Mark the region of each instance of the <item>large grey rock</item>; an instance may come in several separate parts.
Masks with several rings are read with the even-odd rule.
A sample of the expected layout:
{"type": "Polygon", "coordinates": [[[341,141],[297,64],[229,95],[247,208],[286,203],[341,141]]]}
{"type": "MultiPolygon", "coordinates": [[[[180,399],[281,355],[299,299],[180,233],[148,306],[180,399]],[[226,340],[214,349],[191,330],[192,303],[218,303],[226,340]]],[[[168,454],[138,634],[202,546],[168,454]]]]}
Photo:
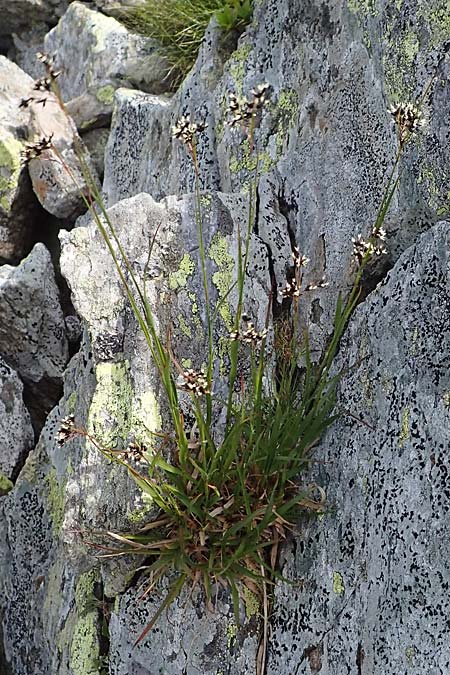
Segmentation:
{"type": "Polygon", "coordinates": [[[352,238],[360,232],[367,234],[376,214],[396,152],[396,132],[387,109],[390,103],[419,100],[425,92],[428,123],[419,142],[410,146],[402,160],[403,175],[388,218],[388,268],[418,235],[449,210],[448,181],[449,58],[445,58],[447,32],[442,3],[379,3],[369,11],[367,4],[340,0],[300,3],[269,0],[256,4],[254,21],[241,39],[237,49],[225,63],[219,47],[219,37],[213,24],[206,37],[196,66],[170,104],[152,98],[119,92],[106,156],[104,190],[109,204],[144,190],[156,197],[192,189],[195,173],[179,141],[170,141],[171,127],[184,113],[208,122],[210,128],[200,137],[198,150],[202,185],[207,189],[240,190],[250,181],[253,164],[242,132],[225,124],[228,91],[248,95],[253,86],[264,81],[271,85],[270,103],[266,106],[256,138],[260,153],[260,198],[259,233],[270,248],[275,260],[281,250],[276,280],[279,287],[284,286],[285,251],[294,241],[314,263],[307,271],[306,280],[313,281],[324,274],[332,284],[327,292],[313,293],[301,303],[305,321],[310,327],[313,344],[320,348],[329,333],[338,290],[348,285],[352,238]]]}
{"type": "Polygon", "coordinates": [[[0,495],[3,487],[2,482],[12,477],[19,462],[25,458],[27,452],[31,449],[34,439],[34,435],[29,414],[23,402],[23,385],[16,373],[0,358],[0,495]]]}
{"type": "MultiPolygon", "coordinates": [[[[10,61],[0,55],[0,127],[2,134],[0,145],[0,260],[16,262],[28,251],[39,212],[36,197],[47,212],[59,218],[74,218],[87,209],[82,195],[88,189],[82,173],[77,153],[85,149],[72,121],[61,109],[54,94],[47,92],[37,92],[33,90],[33,80],[10,61]],[[21,152],[26,148],[26,142],[32,143],[52,135],[52,147],[30,162],[27,170],[21,161],[21,152]],[[35,99],[25,108],[19,108],[21,100],[35,99]],[[45,105],[37,101],[46,99],[45,105]]],[[[93,181],[98,180],[88,153],[85,153],[86,163],[91,166],[93,181]]]]}
{"type": "Polygon", "coordinates": [[[55,282],[53,267],[50,255],[43,244],[36,244],[29,256],[17,268],[6,265],[0,267],[0,353],[9,365],[13,367],[27,384],[31,395],[28,404],[37,425],[43,413],[48,414],[60,393],[63,373],[68,360],[68,346],[66,337],[64,319],[59,300],[59,292],[55,282]]]}
{"type": "Polygon", "coordinates": [[[32,240],[33,226],[37,216],[37,201],[33,193],[26,170],[21,165],[20,154],[24,147],[24,131],[30,123],[30,113],[18,108],[21,99],[28,96],[33,81],[14,64],[4,57],[0,55],[0,262],[18,262],[29,250],[32,240]]]}
{"type": "MultiPolygon", "coordinates": [[[[105,186],[108,203],[137,275],[143,272],[149,238],[158,222],[163,226],[154,264],[159,278],[148,286],[162,328],[173,322],[173,345],[196,363],[204,348],[198,274],[190,198],[156,204],[145,191],[155,199],[193,189],[194,174],[183,147],[170,141],[171,126],[183,112],[210,122],[199,144],[201,182],[208,189],[247,190],[252,166],[242,134],[225,126],[226,90],[247,93],[253,85],[268,79],[274,89],[256,138],[261,148],[260,208],[253,260],[261,265],[248,292],[259,319],[263,311],[267,257],[278,285],[282,285],[294,241],[313,259],[307,281],[325,272],[332,286],[302,303],[318,346],[325,342],[337,292],[348,287],[351,236],[370,229],[395,152],[395,133],[385,109],[389,102],[420,97],[436,66],[438,76],[428,94],[428,125],[418,145],[411,145],[402,162],[402,179],[388,222],[391,273],[387,281],[361,305],[350,325],[335,368],[351,365],[341,384],[340,405],[352,414],[338,422],[317,452],[318,465],[304,480],[325,485],[330,509],[321,519],[305,520],[295,541],[281,553],[284,570],[298,585],[278,586],[271,616],[268,675],[350,675],[445,674],[450,660],[443,604],[448,589],[446,451],[448,444],[448,224],[431,227],[448,206],[448,60],[441,60],[447,18],[439,1],[410,3],[303,2],[264,0],[256,6],[255,21],[227,63],[220,53],[218,32],[211,26],[198,64],[173,101],[120,90],[108,155],[105,186]]],[[[60,417],[72,411],[77,420],[116,443],[143,432],[142,419],[158,424],[166,412],[145,347],[98,234],[90,224],[63,236],[63,268],[90,334],[68,371],[62,406],[51,414],[39,444],[4,503],[0,552],[5,651],[16,675],[43,672],[74,675],[99,672],[103,646],[98,637],[99,617],[93,595],[116,598],[105,613],[110,619],[109,671],[122,675],[254,673],[259,611],[236,633],[226,595],[220,595],[217,616],[207,616],[200,596],[182,597],[137,650],[131,645],[162,595],[136,605],[135,561],[106,562],[99,571],[75,534],[77,527],[127,529],[149,514],[139,503],[132,482],[82,442],[56,448],[54,436],[60,417]]],[[[211,213],[225,239],[212,250],[222,269],[209,262],[209,276],[224,288],[236,257],[232,231],[243,212],[242,200],[212,193],[211,213]]]]}
{"type": "Polygon", "coordinates": [[[58,24],[45,38],[45,48],[50,54],[55,52],[58,66],[62,69],[60,84],[64,99],[68,101],[88,92],[97,101],[100,108],[107,106],[112,109],[114,92],[117,87],[123,85],[133,86],[147,91],[162,92],[165,87],[163,80],[168,67],[165,60],[156,50],[156,45],[154,41],[139,35],[130,33],[125,27],[113,18],[90,9],[80,2],[73,2],[58,24]]]}
{"type": "Polygon", "coordinates": [[[98,186],[98,177],[93,163],[87,150],[79,136],[74,122],[60,107],[54,94],[50,93],[46,95],[47,103],[43,106],[37,102],[31,103],[32,119],[30,127],[30,135],[34,141],[43,137],[51,137],[51,148],[29,162],[28,169],[34,191],[39,201],[45,210],[60,219],[74,219],[87,209],[85,198],[93,184],[98,186]],[[90,177],[86,179],[83,164],[89,169],[90,177]]]}
{"type": "Polygon", "coordinates": [[[357,310],[345,336],[335,368],[347,370],[340,384],[339,402],[344,416],[326,436],[316,455],[319,468],[314,476],[327,491],[329,510],[322,518],[302,522],[293,546],[288,546],[283,555],[284,575],[299,582],[298,587],[280,585],[277,589],[268,672],[272,675],[296,673],[395,675],[402,673],[433,675],[449,671],[447,592],[450,581],[448,559],[450,492],[448,483],[450,430],[449,422],[450,292],[450,222],[441,222],[422,236],[414,246],[405,252],[379,288],[357,310]]]}
{"type": "MultiPolygon", "coordinates": [[[[65,396],[58,409],[51,413],[38,445],[31,454],[4,506],[6,527],[0,551],[4,592],[0,594],[3,613],[6,656],[16,675],[24,675],[32,671],[74,675],[97,672],[100,655],[98,610],[92,608],[94,583],[101,583],[106,597],[114,597],[130,587],[116,607],[111,628],[114,673],[131,672],[138,662],[144,663],[155,649],[150,639],[134,652],[131,648],[137,632],[143,628],[157,599],[150,600],[145,607],[137,602],[138,587],[129,580],[141,560],[96,567],[90,550],[82,547],[77,531],[81,529],[130,529],[147,517],[151,506],[138,498],[138,491],[124,471],[106,461],[90,444],[73,440],[61,449],[56,446],[55,435],[60,418],[69,412],[99,438],[117,446],[134,437],[152,443],[148,430],[160,428],[166,411],[146,345],[132,318],[106,248],[93,223],[62,234],[62,269],[69,282],[75,306],[89,329],[81,350],[69,366],[65,380],[65,396]],[[114,483],[114,500],[110,495],[114,483]]],[[[191,358],[194,367],[205,359],[205,331],[197,247],[193,243],[193,197],[171,198],[158,205],[149,195],[140,195],[116,205],[109,212],[136,274],[141,280],[146,261],[148,241],[160,226],[152,272],[160,265],[159,279],[149,283],[148,293],[161,329],[172,323],[174,349],[179,358],[191,358]]],[[[198,611],[190,611],[191,634],[170,633],[173,674],[189,659],[205,673],[216,673],[221,657],[230,648],[246,645],[236,657],[236,674],[251,668],[256,646],[255,619],[251,617],[238,633],[232,615],[230,596],[221,591],[215,617],[201,616],[202,598],[197,596],[198,611]],[[213,653],[201,641],[190,656],[186,656],[195,634],[200,635],[208,623],[208,643],[218,645],[213,653]]],[[[231,280],[236,257],[236,222],[245,215],[245,198],[222,195],[204,195],[207,227],[206,236],[213,299],[221,297],[231,280]]],[[[253,300],[248,311],[262,321],[266,311],[268,279],[266,251],[255,235],[252,246],[253,268],[250,291],[253,300]]],[[[225,302],[220,320],[220,334],[225,331],[230,310],[225,302]]],[[[175,618],[184,610],[181,605],[173,610],[175,618]]],[[[156,668],[159,655],[151,656],[156,668]]]]}

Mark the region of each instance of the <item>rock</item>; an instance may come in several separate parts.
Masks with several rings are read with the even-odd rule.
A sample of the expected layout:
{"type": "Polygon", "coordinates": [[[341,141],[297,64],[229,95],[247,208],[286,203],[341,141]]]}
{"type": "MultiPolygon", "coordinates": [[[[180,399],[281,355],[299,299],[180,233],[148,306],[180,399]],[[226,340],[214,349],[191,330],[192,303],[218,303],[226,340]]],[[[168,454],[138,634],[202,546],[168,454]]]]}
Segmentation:
{"type": "MultiPolygon", "coordinates": [[[[120,89],[106,161],[105,192],[111,215],[136,274],[143,278],[151,235],[160,227],[147,291],[163,335],[170,325],[174,349],[197,365],[205,352],[204,319],[190,196],[177,199],[173,194],[191,193],[195,174],[182,145],[171,140],[171,127],[183,113],[209,122],[198,148],[203,204],[207,212],[208,276],[214,284],[213,298],[223,297],[236,262],[236,225],[245,221],[245,197],[255,165],[241,130],[226,126],[227,91],[247,95],[259,82],[268,81],[272,90],[255,137],[260,151],[259,215],[253,241],[247,301],[259,323],[265,314],[269,267],[278,287],[283,286],[295,243],[313,260],[305,275],[308,283],[326,275],[331,288],[304,296],[302,320],[309,324],[316,348],[325,345],[338,292],[347,289],[351,273],[351,236],[370,231],[396,152],[395,130],[386,107],[402,100],[420,100],[432,75],[437,75],[427,93],[428,125],[402,156],[400,185],[387,220],[390,274],[361,303],[350,322],[334,370],[345,369],[338,401],[347,414],[327,434],[304,481],[325,486],[330,509],[320,518],[302,518],[297,536],[279,552],[284,573],[295,585],[278,584],[270,618],[267,675],[310,674],[436,675],[447,672],[450,660],[445,600],[448,584],[448,483],[449,324],[448,222],[433,226],[447,211],[449,90],[446,15],[439,0],[412,3],[308,2],[265,0],[256,4],[254,19],[229,59],[224,54],[217,28],[211,23],[197,64],[173,99],[120,89]]],[[[33,672],[84,675],[106,668],[116,675],[248,673],[254,675],[260,607],[238,631],[234,624],[228,595],[219,589],[217,615],[208,616],[197,588],[191,599],[183,595],[136,650],[131,646],[161,599],[168,580],[162,581],[155,595],[137,605],[140,589],[134,573],[140,561],[120,559],[97,563],[75,532],[106,529],[124,532],[150,516],[152,506],[139,501],[133,482],[80,438],[59,449],[54,440],[61,417],[74,413],[76,421],[115,445],[161,424],[167,414],[148,352],[98,232],[84,215],[75,230],[62,236],[62,266],[85,326],[82,348],[67,370],[62,404],[51,413],[40,440],[8,495],[1,500],[5,516],[0,519],[0,603],[4,626],[5,657],[15,675],[33,672]],[[98,634],[109,620],[109,654],[98,634]]],[[[216,339],[226,330],[236,297],[231,294],[222,310],[216,339]]],[[[387,271],[373,271],[366,293],[387,271]]],[[[90,89],[82,83],[74,97],[90,89]]]]}
{"type": "Polygon", "coordinates": [[[44,23],[33,24],[33,27],[18,34],[13,34],[13,47],[8,54],[8,58],[13,61],[26,73],[34,80],[42,76],[42,66],[35,56],[39,52],[44,52],[44,38],[48,31],[48,25],[44,23]]]}
{"type": "Polygon", "coordinates": [[[63,13],[71,0],[14,0],[12,3],[7,0],[1,0],[0,5],[0,13],[2,17],[2,22],[0,28],[0,35],[8,35],[29,29],[38,22],[55,23],[63,13]]]}
{"type": "Polygon", "coordinates": [[[109,136],[109,129],[99,128],[101,129],[93,129],[83,134],[82,139],[88,151],[94,165],[97,175],[102,179],[104,171],[104,157],[106,146],[109,136]]]}
{"type": "Polygon", "coordinates": [[[0,358],[0,494],[5,491],[6,481],[14,476],[16,469],[33,445],[34,435],[29,414],[23,402],[23,385],[16,373],[0,358]]]}
{"type": "Polygon", "coordinates": [[[110,126],[112,113],[112,103],[114,95],[114,89],[110,88],[105,88],[99,97],[92,92],[87,91],[80,95],[70,100],[66,105],[67,112],[73,120],[77,128],[81,133],[100,128],[110,126]]]}
{"type": "Polygon", "coordinates": [[[0,353],[9,365],[17,371],[30,390],[30,398],[27,403],[35,423],[37,419],[41,419],[43,411],[47,414],[59,396],[63,373],[68,360],[68,349],[63,316],[59,301],[59,293],[54,278],[53,268],[50,255],[43,244],[36,244],[31,253],[18,267],[4,266],[0,267],[0,353]]]}
{"type": "Polygon", "coordinates": [[[92,10],[80,2],[72,2],[68,10],[55,28],[46,36],[45,47],[47,52],[56,54],[57,65],[62,69],[60,84],[64,99],[68,101],[87,93],[99,102],[99,108],[107,104],[112,109],[114,91],[120,86],[130,86],[157,93],[165,90],[168,85],[163,82],[167,67],[166,61],[156,50],[157,46],[153,40],[131,33],[121,24],[113,18],[92,10]]]}
{"type": "Polygon", "coordinates": [[[2,130],[2,139],[0,143],[0,260],[16,262],[28,252],[34,234],[33,230],[41,215],[36,196],[46,211],[59,218],[73,218],[87,209],[81,193],[87,191],[76,150],[84,151],[86,161],[91,170],[93,180],[98,181],[95,170],[70,118],[62,112],[54,95],[48,92],[37,92],[33,90],[34,82],[14,64],[0,56],[0,79],[3,84],[0,94],[0,126],[2,130]],[[52,135],[52,147],[30,162],[27,170],[21,160],[21,153],[26,147],[26,142],[33,142],[52,135]],[[20,103],[32,98],[37,99],[24,108],[19,108],[20,103]],[[28,173],[31,179],[32,192],[28,173]],[[37,102],[45,100],[45,104],[37,102]]]}
{"type": "Polygon", "coordinates": [[[448,487],[449,407],[450,378],[448,369],[450,330],[449,222],[441,222],[430,230],[402,255],[384,282],[356,311],[345,336],[334,370],[346,369],[341,382],[338,405],[345,412],[315,453],[318,463],[314,478],[325,488],[330,509],[321,520],[302,521],[294,546],[287,547],[283,557],[286,578],[303,580],[300,587],[281,585],[277,588],[268,673],[278,675],[295,672],[319,672],[324,675],[357,671],[383,675],[412,672],[416,675],[445,672],[450,661],[450,648],[447,637],[446,589],[450,582],[446,544],[449,534],[450,491],[448,487]]]}
{"type": "Polygon", "coordinates": [[[4,57],[0,55],[0,264],[5,262],[16,263],[30,250],[33,234],[33,227],[38,215],[37,201],[31,187],[27,171],[21,165],[20,154],[24,147],[24,139],[30,120],[29,111],[18,110],[19,101],[28,95],[32,83],[31,79],[14,64],[4,57]]]}
{"type": "MultiPolygon", "coordinates": [[[[320,351],[329,333],[339,288],[348,287],[352,236],[367,234],[378,210],[396,152],[395,128],[387,107],[402,100],[418,101],[427,90],[427,124],[418,143],[412,143],[402,157],[402,178],[388,217],[388,266],[448,209],[448,157],[450,134],[442,130],[450,116],[449,76],[450,60],[445,57],[447,30],[440,10],[433,11],[426,0],[392,9],[392,3],[381,2],[370,13],[363,4],[336,0],[325,4],[313,1],[306,4],[269,0],[256,4],[254,20],[227,61],[220,49],[220,39],[212,23],[206,36],[196,64],[170,105],[125,93],[118,94],[110,139],[106,155],[104,186],[108,204],[145,190],[156,198],[193,188],[193,169],[178,141],[170,142],[171,127],[184,113],[208,122],[208,129],[199,140],[199,162],[202,187],[230,192],[249,184],[254,166],[243,133],[226,125],[228,92],[249,95],[253,86],[266,81],[272,88],[256,135],[261,173],[259,233],[279,261],[276,280],[279,289],[285,285],[285,251],[295,242],[312,261],[304,280],[313,284],[324,275],[331,284],[330,289],[309,294],[302,303],[304,324],[309,324],[313,347],[320,351]]],[[[387,270],[380,270],[373,279],[372,288],[387,270]]]]}
{"type": "Polygon", "coordinates": [[[49,93],[45,96],[47,103],[43,106],[37,102],[30,105],[32,113],[31,135],[34,141],[51,137],[51,147],[35,159],[31,160],[27,166],[35,194],[45,210],[60,219],[73,219],[87,210],[85,198],[91,187],[91,183],[98,186],[98,178],[95,168],[71,118],[60,109],[55,94],[49,93]],[[86,180],[81,163],[85,163],[90,175],[86,180]]]}

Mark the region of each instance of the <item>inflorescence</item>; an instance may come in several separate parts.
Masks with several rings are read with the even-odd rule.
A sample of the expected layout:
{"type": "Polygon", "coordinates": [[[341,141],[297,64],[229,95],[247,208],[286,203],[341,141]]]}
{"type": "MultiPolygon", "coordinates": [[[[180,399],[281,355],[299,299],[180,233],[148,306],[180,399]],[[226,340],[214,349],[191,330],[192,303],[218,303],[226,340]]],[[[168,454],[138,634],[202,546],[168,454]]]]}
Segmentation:
{"type": "Polygon", "coordinates": [[[199,397],[211,393],[205,374],[202,370],[198,371],[191,369],[187,369],[181,373],[180,380],[182,381],[177,384],[178,389],[189,392],[199,397]]]}
{"type": "Polygon", "coordinates": [[[196,134],[205,131],[208,126],[206,122],[202,122],[196,123],[186,116],[183,115],[172,128],[172,136],[176,139],[180,140],[187,145],[191,145],[194,141],[196,134]]]}
{"type": "Polygon", "coordinates": [[[62,447],[65,443],[73,437],[75,433],[75,420],[73,415],[70,415],[62,419],[56,438],[58,446],[62,447]]]}
{"type": "MultiPolygon", "coordinates": [[[[55,70],[53,57],[45,53],[38,52],[36,55],[37,59],[43,64],[46,70],[46,76],[38,79],[34,82],[33,89],[34,91],[43,92],[51,92],[53,89],[53,84],[56,79],[61,73],[61,71],[55,70]]],[[[41,104],[44,108],[48,100],[46,96],[38,98],[31,96],[32,97],[25,98],[20,101],[19,108],[24,109],[28,108],[33,103],[41,104]]]]}
{"type": "Polygon", "coordinates": [[[43,137],[35,142],[25,144],[25,149],[20,152],[21,158],[23,164],[27,165],[31,160],[36,158],[40,156],[44,151],[52,148],[52,142],[53,134],[51,134],[47,137],[43,137]]]}
{"type": "Polygon", "coordinates": [[[419,131],[420,127],[424,125],[424,118],[422,113],[419,108],[410,103],[401,103],[391,107],[388,111],[393,117],[397,125],[399,138],[399,142],[403,144],[407,141],[409,137],[419,131]]]}
{"type": "Polygon", "coordinates": [[[384,244],[386,237],[386,231],[381,227],[373,227],[372,229],[370,238],[366,241],[360,233],[356,238],[352,238],[353,248],[353,255],[359,265],[367,257],[374,255],[378,256],[387,254],[387,250],[384,244]]]}
{"type": "Polygon", "coordinates": [[[267,94],[271,86],[265,83],[257,86],[251,91],[252,97],[248,99],[240,97],[233,93],[229,93],[229,104],[226,112],[232,116],[226,124],[231,127],[237,126],[237,125],[246,127],[252,119],[256,118],[263,107],[267,99],[267,94]]]}
{"type": "Polygon", "coordinates": [[[258,332],[250,318],[246,315],[242,315],[242,320],[246,325],[244,330],[230,332],[229,338],[234,341],[240,341],[245,344],[251,345],[253,347],[260,347],[267,334],[267,329],[258,332]]]}

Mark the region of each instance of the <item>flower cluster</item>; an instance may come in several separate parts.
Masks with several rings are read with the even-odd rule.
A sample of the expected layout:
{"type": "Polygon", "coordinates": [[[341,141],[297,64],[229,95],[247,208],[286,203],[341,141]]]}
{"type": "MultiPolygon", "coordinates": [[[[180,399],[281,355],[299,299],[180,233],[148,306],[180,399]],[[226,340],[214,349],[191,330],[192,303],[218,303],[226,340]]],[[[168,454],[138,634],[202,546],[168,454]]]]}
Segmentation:
{"type": "Polygon", "coordinates": [[[293,299],[295,298],[299,298],[301,293],[301,288],[296,278],[295,277],[286,282],[285,288],[281,290],[281,296],[284,298],[289,298],[293,299]]]}
{"type": "Polygon", "coordinates": [[[226,125],[233,127],[237,125],[246,126],[250,121],[256,117],[263,107],[267,99],[267,94],[271,85],[265,84],[261,84],[251,91],[252,97],[249,99],[239,97],[232,93],[229,94],[229,104],[226,112],[232,116],[226,125]]]}
{"type": "Polygon", "coordinates": [[[296,245],[293,248],[292,256],[294,264],[295,269],[300,269],[301,267],[305,267],[310,261],[310,259],[306,257],[301,254],[299,249],[296,245]]]}
{"type": "Polygon", "coordinates": [[[119,460],[125,463],[133,462],[134,464],[141,465],[145,465],[149,463],[145,456],[147,449],[143,444],[133,441],[128,446],[126,450],[122,450],[114,453],[115,457],[119,460]]]}
{"type": "Polygon", "coordinates": [[[209,387],[208,382],[203,371],[196,371],[192,369],[188,369],[183,371],[180,377],[181,382],[177,383],[177,385],[180,390],[192,393],[197,396],[202,396],[211,393],[209,387]]]}
{"type": "Polygon", "coordinates": [[[62,447],[65,443],[73,437],[75,430],[75,420],[73,415],[70,415],[62,419],[56,438],[58,446],[62,447]]]}
{"type": "MultiPolygon", "coordinates": [[[[44,92],[51,92],[53,83],[62,72],[55,70],[53,58],[50,55],[39,52],[36,55],[37,59],[43,64],[46,70],[46,76],[36,80],[33,86],[33,91],[44,92]]],[[[25,98],[20,101],[19,108],[24,109],[28,108],[31,103],[35,103],[42,104],[44,108],[47,101],[47,97],[38,98],[32,97],[25,98]]]]}
{"type": "Polygon", "coordinates": [[[374,226],[372,229],[370,238],[366,241],[360,233],[356,238],[352,238],[353,250],[353,255],[360,265],[363,261],[363,260],[374,255],[378,256],[386,254],[387,250],[384,245],[384,241],[386,240],[386,231],[381,227],[374,226]]]}
{"type": "Polygon", "coordinates": [[[25,144],[25,149],[21,151],[21,159],[23,164],[27,165],[31,160],[36,158],[40,156],[44,151],[50,149],[52,146],[52,142],[53,134],[51,134],[47,137],[43,137],[37,141],[33,143],[29,143],[25,144]]]}
{"type": "Polygon", "coordinates": [[[402,103],[391,107],[388,111],[393,117],[397,125],[400,143],[405,143],[411,134],[417,133],[420,128],[424,123],[424,118],[421,112],[417,107],[410,103],[402,103]]]}
{"type": "Polygon", "coordinates": [[[206,122],[199,122],[201,123],[192,122],[190,118],[182,116],[172,128],[172,136],[176,139],[180,140],[187,145],[192,145],[196,134],[200,133],[206,130],[207,126],[208,126],[206,122]]]}
{"type": "Polygon", "coordinates": [[[245,344],[249,344],[253,347],[260,347],[267,334],[267,329],[263,329],[262,331],[258,332],[250,318],[246,315],[242,315],[242,319],[246,325],[245,329],[241,331],[234,331],[230,333],[229,338],[234,341],[240,341],[245,344]]]}
{"type": "Polygon", "coordinates": [[[318,282],[309,284],[303,289],[306,291],[311,291],[325,288],[329,286],[329,282],[327,281],[326,281],[325,277],[322,277],[318,282]]]}

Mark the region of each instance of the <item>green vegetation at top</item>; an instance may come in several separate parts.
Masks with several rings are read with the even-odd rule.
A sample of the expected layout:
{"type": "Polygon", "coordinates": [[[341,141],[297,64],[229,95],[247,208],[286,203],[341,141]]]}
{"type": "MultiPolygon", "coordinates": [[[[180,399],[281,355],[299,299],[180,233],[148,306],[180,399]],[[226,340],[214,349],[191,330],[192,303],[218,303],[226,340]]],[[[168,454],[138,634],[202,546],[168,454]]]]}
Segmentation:
{"type": "Polygon", "coordinates": [[[144,5],[127,9],[122,12],[120,19],[129,29],[157,40],[168,61],[168,78],[173,79],[174,86],[178,85],[193,65],[210,19],[214,14],[220,27],[226,34],[233,30],[242,31],[252,16],[253,0],[146,0],[144,5]]]}

